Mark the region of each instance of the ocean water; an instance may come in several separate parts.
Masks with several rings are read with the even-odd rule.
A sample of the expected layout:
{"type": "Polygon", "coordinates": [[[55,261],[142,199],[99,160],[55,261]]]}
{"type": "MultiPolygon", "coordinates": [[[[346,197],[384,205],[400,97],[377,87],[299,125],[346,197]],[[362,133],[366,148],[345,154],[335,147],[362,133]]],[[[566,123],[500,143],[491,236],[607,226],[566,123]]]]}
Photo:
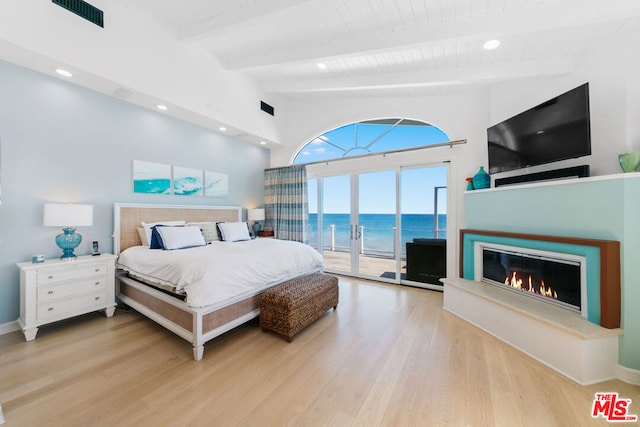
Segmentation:
{"type": "MultiPolygon", "coordinates": [[[[385,256],[392,256],[394,252],[394,242],[395,214],[359,214],[359,226],[363,226],[363,248],[365,254],[385,256]]],[[[434,214],[402,214],[401,219],[401,238],[402,254],[405,255],[406,242],[410,242],[415,238],[434,238],[434,214]]],[[[348,251],[350,246],[350,221],[349,214],[323,214],[323,225],[324,249],[331,249],[331,225],[335,225],[334,238],[334,249],[340,251],[348,251]]],[[[312,245],[317,245],[318,239],[317,214],[309,214],[309,240],[312,245]]],[[[438,238],[446,238],[446,214],[438,214],[438,238]]]]}

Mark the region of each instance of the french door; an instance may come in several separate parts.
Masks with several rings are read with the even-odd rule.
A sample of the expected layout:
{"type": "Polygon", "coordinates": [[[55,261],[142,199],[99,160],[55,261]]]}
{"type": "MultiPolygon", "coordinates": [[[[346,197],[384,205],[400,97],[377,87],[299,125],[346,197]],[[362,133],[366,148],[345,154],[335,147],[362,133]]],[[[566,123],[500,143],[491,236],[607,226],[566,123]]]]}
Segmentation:
{"type": "Polygon", "coordinates": [[[309,181],[310,235],[311,243],[324,255],[326,271],[397,283],[404,281],[422,281],[421,276],[407,277],[407,249],[411,250],[414,239],[446,239],[446,188],[447,166],[433,166],[428,167],[401,168],[314,178],[309,181]]]}

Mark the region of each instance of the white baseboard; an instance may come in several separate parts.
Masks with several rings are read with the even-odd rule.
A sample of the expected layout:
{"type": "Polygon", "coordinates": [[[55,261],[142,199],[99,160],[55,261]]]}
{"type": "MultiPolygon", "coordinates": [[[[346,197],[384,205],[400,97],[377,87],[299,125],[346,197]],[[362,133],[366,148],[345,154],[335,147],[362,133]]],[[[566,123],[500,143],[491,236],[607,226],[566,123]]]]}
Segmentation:
{"type": "Polygon", "coordinates": [[[616,377],[622,381],[633,385],[640,386],[640,370],[631,369],[618,364],[615,368],[616,377]]]}
{"type": "Polygon", "coordinates": [[[12,322],[9,322],[4,324],[0,324],[0,335],[2,335],[6,334],[20,330],[20,328],[16,320],[12,322]]]}

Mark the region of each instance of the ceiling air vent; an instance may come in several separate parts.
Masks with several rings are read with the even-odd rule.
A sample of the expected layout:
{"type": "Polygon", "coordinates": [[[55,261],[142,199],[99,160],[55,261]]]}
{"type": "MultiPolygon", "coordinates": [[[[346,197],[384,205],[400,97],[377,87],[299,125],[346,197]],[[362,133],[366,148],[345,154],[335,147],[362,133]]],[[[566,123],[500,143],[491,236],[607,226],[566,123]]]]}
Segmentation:
{"type": "Polygon", "coordinates": [[[274,107],[268,104],[263,101],[261,101],[260,106],[261,110],[273,116],[274,116],[274,107]]]}
{"type": "Polygon", "coordinates": [[[103,22],[103,11],[82,0],[52,0],[53,3],[58,5],[93,23],[101,27],[104,27],[103,22]]]}

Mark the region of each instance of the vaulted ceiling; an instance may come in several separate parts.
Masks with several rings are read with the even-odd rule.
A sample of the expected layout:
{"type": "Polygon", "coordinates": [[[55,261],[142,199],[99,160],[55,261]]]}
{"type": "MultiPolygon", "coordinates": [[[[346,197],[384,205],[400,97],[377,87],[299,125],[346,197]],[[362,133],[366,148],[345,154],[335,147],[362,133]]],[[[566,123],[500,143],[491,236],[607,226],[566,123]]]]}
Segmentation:
{"type": "Polygon", "coordinates": [[[497,81],[573,72],[577,58],[589,47],[622,35],[637,37],[640,32],[640,2],[633,0],[332,0],[196,0],[178,2],[171,0],[128,0],[132,4],[164,22],[182,43],[199,45],[219,60],[226,69],[244,74],[254,80],[268,93],[299,94],[334,92],[369,92],[379,90],[480,85],[497,81]],[[483,43],[490,39],[500,39],[501,47],[490,51],[483,49],[483,43]],[[327,69],[318,69],[318,63],[323,63],[327,69]]]}
{"type": "Polygon", "coordinates": [[[75,73],[72,82],[151,109],[158,103],[168,103],[166,114],[216,130],[225,127],[227,134],[254,143],[265,141],[282,144],[278,121],[258,110],[259,99],[282,101],[293,98],[338,95],[347,96],[445,94],[487,89],[492,83],[575,72],[582,57],[592,48],[625,39],[640,40],[640,0],[181,0],[88,0],[106,13],[104,30],[47,1],[26,0],[19,2],[0,2],[0,58],[52,75],[56,67],[69,65],[75,73]],[[483,49],[484,42],[496,38],[502,44],[494,50],[483,49]]]}

